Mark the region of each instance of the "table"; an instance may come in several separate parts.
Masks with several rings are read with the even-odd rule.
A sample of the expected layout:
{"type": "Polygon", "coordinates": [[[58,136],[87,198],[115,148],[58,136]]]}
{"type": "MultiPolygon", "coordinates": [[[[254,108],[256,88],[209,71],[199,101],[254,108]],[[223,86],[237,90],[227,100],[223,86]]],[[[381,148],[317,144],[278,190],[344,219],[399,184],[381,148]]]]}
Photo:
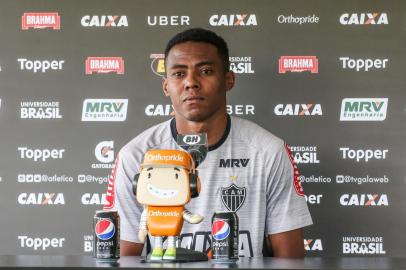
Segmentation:
{"type": "Polygon", "coordinates": [[[294,270],[299,269],[352,270],[362,270],[366,269],[383,270],[406,270],[406,258],[365,257],[326,258],[310,257],[303,259],[260,258],[241,258],[236,265],[216,264],[211,264],[213,262],[181,263],[148,263],[150,264],[141,263],[141,257],[123,257],[116,263],[101,263],[89,256],[49,256],[27,255],[0,255],[0,269],[77,269],[97,269],[101,268],[122,269],[140,269],[163,268],[200,269],[225,268],[248,269],[290,269],[294,270]]]}

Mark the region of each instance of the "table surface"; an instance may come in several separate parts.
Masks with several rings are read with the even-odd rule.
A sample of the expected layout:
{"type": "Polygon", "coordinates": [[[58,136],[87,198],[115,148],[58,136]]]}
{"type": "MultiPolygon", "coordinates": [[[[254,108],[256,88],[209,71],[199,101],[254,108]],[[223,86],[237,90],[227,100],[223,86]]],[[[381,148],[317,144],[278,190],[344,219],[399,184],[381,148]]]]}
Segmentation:
{"type": "Polygon", "coordinates": [[[304,259],[259,258],[241,258],[235,265],[219,264],[214,264],[210,261],[206,262],[184,263],[142,263],[140,257],[122,257],[117,263],[101,263],[89,256],[49,256],[27,255],[0,255],[0,269],[65,269],[94,269],[98,268],[127,269],[175,268],[190,269],[234,268],[239,269],[324,269],[329,270],[338,269],[336,270],[357,269],[361,270],[368,269],[380,269],[385,270],[387,269],[406,270],[406,258],[365,257],[326,258],[309,257],[304,259]]]}

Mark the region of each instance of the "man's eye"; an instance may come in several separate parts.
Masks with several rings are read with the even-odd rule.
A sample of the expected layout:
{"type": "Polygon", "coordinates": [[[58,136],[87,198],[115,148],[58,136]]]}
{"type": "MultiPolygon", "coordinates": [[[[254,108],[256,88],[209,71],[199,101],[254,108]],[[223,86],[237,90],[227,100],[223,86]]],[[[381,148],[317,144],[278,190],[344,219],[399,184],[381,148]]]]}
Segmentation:
{"type": "Polygon", "coordinates": [[[178,179],[178,173],[175,173],[175,178],[178,179]]]}
{"type": "Polygon", "coordinates": [[[182,72],[175,72],[171,74],[173,75],[171,76],[176,77],[181,77],[185,74],[182,72]]]}
{"type": "Polygon", "coordinates": [[[209,75],[213,73],[213,70],[208,68],[204,68],[206,69],[202,69],[201,72],[201,73],[205,75],[209,75]]]}
{"type": "Polygon", "coordinates": [[[151,178],[151,173],[148,173],[148,178],[151,178]]]}

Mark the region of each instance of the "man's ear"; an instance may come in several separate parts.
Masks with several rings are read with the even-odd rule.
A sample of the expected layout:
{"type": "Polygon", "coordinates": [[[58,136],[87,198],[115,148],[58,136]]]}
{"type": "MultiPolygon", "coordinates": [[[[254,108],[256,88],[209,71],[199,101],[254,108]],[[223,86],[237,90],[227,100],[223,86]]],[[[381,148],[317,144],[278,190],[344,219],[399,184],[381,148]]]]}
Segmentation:
{"type": "Polygon", "coordinates": [[[225,76],[226,76],[226,91],[230,91],[233,87],[235,83],[235,76],[234,72],[230,70],[230,71],[227,72],[225,76]]]}
{"type": "Polygon", "coordinates": [[[167,89],[168,81],[167,83],[167,78],[165,77],[164,76],[162,82],[162,86],[163,94],[164,92],[165,96],[169,96],[169,93],[167,89]]]}

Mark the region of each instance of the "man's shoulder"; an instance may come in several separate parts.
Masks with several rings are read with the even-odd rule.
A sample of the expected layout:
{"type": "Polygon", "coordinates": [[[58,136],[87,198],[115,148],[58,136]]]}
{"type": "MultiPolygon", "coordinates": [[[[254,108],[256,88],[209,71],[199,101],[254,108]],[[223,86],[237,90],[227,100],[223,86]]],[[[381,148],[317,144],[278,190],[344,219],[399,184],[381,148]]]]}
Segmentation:
{"type": "Polygon", "coordinates": [[[261,126],[256,123],[249,120],[233,116],[231,118],[232,127],[236,137],[237,138],[243,141],[252,147],[260,149],[268,149],[272,148],[277,149],[283,148],[284,144],[283,140],[261,126]]]}
{"type": "Polygon", "coordinates": [[[147,150],[151,149],[156,148],[164,144],[173,139],[171,132],[170,124],[171,120],[168,120],[153,126],[145,130],[130,141],[120,150],[120,155],[135,154],[139,154],[143,155],[147,150]]]}

